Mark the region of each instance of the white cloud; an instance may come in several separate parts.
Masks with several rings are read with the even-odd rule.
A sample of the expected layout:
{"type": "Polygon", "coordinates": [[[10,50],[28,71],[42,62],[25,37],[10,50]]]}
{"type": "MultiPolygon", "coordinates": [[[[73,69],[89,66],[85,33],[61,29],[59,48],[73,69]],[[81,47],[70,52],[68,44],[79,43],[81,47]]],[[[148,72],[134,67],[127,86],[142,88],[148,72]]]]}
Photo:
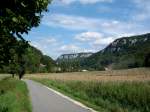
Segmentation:
{"type": "Polygon", "coordinates": [[[114,1],[112,0],[57,0],[58,3],[61,3],[67,5],[71,4],[75,2],[79,2],[81,4],[93,4],[101,2],[110,3],[114,1]]]}
{"type": "Polygon", "coordinates": [[[108,33],[114,35],[124,33],[126,33],[132,30],[132,32],[135,28],[138,29],[138,27],[139,27],[137,23],[129,22],[124,22],[116,20],[112,20],[104,19],[93,18],[78,16],[71,15],[59,14],[52,14],[44,17],[43,20],[42,24],[45,25],[52,27],[57,27],[64,28],[70,30],[78,30],[95,31],[100,31],[106,33],[108,33]]]}
{"type": "Polygon", "coordinates": [[[78,46],[74,44],[67,44],[69,45],[64,45],[60,46],[57,50],[58,53],[59,51],[59,54],[67,54],[74,53],[87,52],[96,52],[97,50],[98,49],[88,48],[83,47],[85,48],[82,47],[84,46],[78,46]]]}
{"type": "Polygon", "coordinates": [[[55,52],[55,50],[61,42],[55,39],[55,37],[48,36],[50,37],[37,37],[36,40],[32,40],[30,43],[31,45],[37,48],[43,52],[45,54],[50,56],[55,59],[58,55],[59,54],[55,52]]]}
{"type": "Polygon", "coordinates": [[[74,16],[62,14],[52,14],[50,15],[44,16],[42,24],[52,27],[61,27],[69,29],[79,30],[86,29],[94,29],[98,27],[98,25],[96,24],[100,24],[99,22],[101,21],[97,19],[95,19],[87,18],[79,16],[74,16]]]}
{"type": "Polygon", "coordinates": [[[58,48],[57,51],[63,53],[74,53],[82,51],[81,50],[81,48],[73,44],[68,44],[70,45],[64,45],[58,48]]]}
{"type": "Polygon", "coordinates": [[[113,37],[104,37],[98,40],[94,41],[93,45],[107,45],[112,42],[113,42],[115,38],[113,37]]]}
{"type": "Polygon", "coordinates": [[[54,45],[58,43],[58,41],[54,38],[56,37],[37,37],[36,41],[33,41],[33,42],[41,44],[39,45],[40,47],[40,45],[44,47],[45,46],[50,45],[54,45]]]}
{"type": "Polygon", "coordinates": [[[75,36],[75,40],[76,39],[80,41],[86,42],[87,41],[95,40],[99,40],[102,36],[103,35],[97,32],[84,32],[82,33],[81,33],[75,36]]]}
{"type": "Polygon", "coordinates": [[[115,39],[114,37],[105,37],[102,33],[96,32],[82,32],[84,33],[77,34],[74,38],[79,41],[83,43],[89,44],[93,49],[98,49],[102,47],[102,46],[106,46],[107,45],[115,39]]]}

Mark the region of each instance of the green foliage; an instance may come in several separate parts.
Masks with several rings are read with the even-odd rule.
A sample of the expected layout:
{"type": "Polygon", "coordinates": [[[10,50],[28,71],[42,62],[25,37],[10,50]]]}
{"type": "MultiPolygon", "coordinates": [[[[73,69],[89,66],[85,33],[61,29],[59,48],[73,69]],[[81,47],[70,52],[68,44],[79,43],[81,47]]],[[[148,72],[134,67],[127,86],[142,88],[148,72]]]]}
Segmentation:
{"type": "Polygon", "coordinates": [[[18,75],[21,71],[22,69],[25,71],[23,72],[30,73],[47,72],[55,72],[54,68],[56,67],[55,61],[50,58],[49,56],[43,55],[41,51],[34,47],[30,46],[28,46],[28,47],[25,51],[21,57],[22,57],[20,60],[20,55],[19,57],[18,53],[14,52],[13,57],[13,59],[8,63],[10,64],[6,66],[2,66],[4,67],[0,70],[1,73],[11,73],[12,75],[14,74],[18,75]],[[23,68],[21,68],[22,66],[23,68]]]}
{"type": "Polygon", "coordinates": [[[41,62],[44,66],[45,65],[46,72],[53,72],[55,70],[53,70],[55,66],[55,63],[53,59],[46,55],[43,55],[41,58],[41,62]]]}
{"type": "Polygon", "coordinates": [[[25,55],[25,61],[26,65],[25,63],[26,72],[31,73],[46,72],[53,72],[54,67],[56,66],[54,60],[51,60],[53,59],[48,56],[44,55],[43,55],[41,51],[31,46],[30,46],[27,51],[25,55]]]}
{"type": "Polygon", "coordinates": [[[30,101],[29,99],[27,87],[25,83],[19,80],[8,78],[6,78],[0,81],[0,112],[30,112],[32,111],[30,101]]]}
{"type": "MultiPolygon", "coordinates": [[[[7,65],[12,66],[9,68],[16,69],[15,66],[16,64],[20,65],[17,67],[17,72],[19,75],[19,79],[20,77],[21,79],[25,72],[25,64],[24,55],[28,46],[28,42],[24,40],[22,36],[24,33],[28,34],[28,32],[32,29],[30,28],[36,27],[40,24],[41,16],[42,18],[42,13],[43,11],[47,11],[47,7],[50,2],[50,0],[6,0],[4,1],[0,1],[0,55],[1,53],[0,60],[0,67],[1,69],[4,65],[9,66],[7,65]],[[14,59],[16,54],[17,54],[18,60],[14,59]]],[[[12,71],[11,69],[11,72],[15,72],[16,70],[12,71]]]]}
{"type": "Polygon", "coordinates": [[[14,55],[15,49],[17,42],[16,37],[15,39],[12,35],[6,34],[8,35],[1,35],[1,31],[0,33],[0,55],[1,53],[0,58],[0,67],[1,69],[3,65],[8,65],[10,60],[12,60],[14,55]]]}
{"type": "Polygon", "coordinates": [[[1,42],[0,45],[0,53],[2,53],[2,55],[0,57],[0,69],[1,67],[2,71],[6,71],[12,74],[16,73],[20,74],[21,73],[20,71],[24,65],[23,56],[23,55],[26,51],[27,46],[28,48],[28,43],[24,40],[18,40],[11,34],[9,35],[2,35],[0,38],[3,41],[0,41],[1,42]]]}
{"type": "Polygon", "coordinates": [[[6,33],[6,34],[11,32],[17,34],[22,33],[20,34],[27,33],[31,30],[32,27],[37,27],[39,25],[42,14],[40,14],[44,11],[47,11],[47,7],[49,2],[51,1],[47,0],[15,0],[5,0],[0,2],[0,29],[3,30],[1,31],[6,33]]]}
{"type": "Polygon", "coordinates": [[[66,54],[64,54],[59,57],[58,58],[56,61],[58,66],[61,68],[61,72],[75,72],[80,71],[84,69],[81,65],[81,62],[86,60],[84,60],[84,59],[89,56],[93,54],[94,53],[88,52],[82,52],[80,53],[66,54]]]}
{"type": "Polygon", "coordinates": [[[45,79],[33,79],[40,82],[50,87],[52,87],[74,98],[79,100],[84,103],[96,109],[101,112],[149,112],[150,110],[150,102],[149,104],[150,98],[150,82],[98,82],[70,81],[51,80],[45,79]]]}
{"type": "Polygon", "coordinates": [[[29,74],[30,73],[38,72],[40,63],[40,58],[41,60],[42,55],[41,51],[40,51],[37,49],[33,47],[29,47],[27,50],[26,54],[25,55],[25,61],[26,65],[25,63],[26,69],[26,70],[29,74]]]}
{"type": "Polygon", "coordinates": [[[68,60],[66,59],[57,61],[58,65],[61,69],[61,72],[71,72],[80,71],[82,69],[80,65],[80,61],[83,60],[78,58],[76,59],[72,59],[68,60]]]}

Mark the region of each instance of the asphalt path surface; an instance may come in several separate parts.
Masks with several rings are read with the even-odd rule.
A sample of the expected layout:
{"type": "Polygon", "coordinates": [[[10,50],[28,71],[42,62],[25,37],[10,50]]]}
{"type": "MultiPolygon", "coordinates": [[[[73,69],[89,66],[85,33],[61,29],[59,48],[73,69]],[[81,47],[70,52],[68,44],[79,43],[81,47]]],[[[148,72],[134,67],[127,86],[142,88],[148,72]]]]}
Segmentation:
{"type": "Polygon", "coordinates": [[[57,94],[51,89],[49,89],[45,86],[41,84],[31,80],[29,80],[25,79],[27,80],[23,80],[27,83],[28,87],[31,100],[33,109],[33,112],[92,112],[91,110],[82,106],[81,106],[66,98],[61,96],[62,95],[57,94]]]}

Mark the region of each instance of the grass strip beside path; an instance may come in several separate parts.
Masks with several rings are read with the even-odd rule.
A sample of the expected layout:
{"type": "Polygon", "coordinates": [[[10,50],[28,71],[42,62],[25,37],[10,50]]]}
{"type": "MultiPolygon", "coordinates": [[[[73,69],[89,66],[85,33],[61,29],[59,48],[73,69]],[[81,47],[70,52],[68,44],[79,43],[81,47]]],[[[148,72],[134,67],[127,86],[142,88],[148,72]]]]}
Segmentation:
{"type": "Polygon", "coordinates": [[[70,81],[56,80],[42,79],[34,78],[33,80],[37,81],[60,92],[61,92],[74,99],[79,101],[88,106],[91,107],[100,112],[150,112],[150,82],[97,82],[77,81],[70,81]]]}
{"type": "Polygon", "coordinates": [[[1,80],[0,81],[0,112],[32,112],[32,110],[28,94],[28,90],[26,85],[24,81],[18,80],[14,78],[6,78],[1,80]]]}

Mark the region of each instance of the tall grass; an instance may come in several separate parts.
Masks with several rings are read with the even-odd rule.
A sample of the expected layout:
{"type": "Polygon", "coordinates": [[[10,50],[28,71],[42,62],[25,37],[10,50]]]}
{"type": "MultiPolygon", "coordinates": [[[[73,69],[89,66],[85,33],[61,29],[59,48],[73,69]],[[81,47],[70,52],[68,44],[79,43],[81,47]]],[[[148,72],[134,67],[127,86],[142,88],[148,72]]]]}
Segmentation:
{"type": "Polygon", "coordinates": [[[150,69],[148,68],[134,68],[136,69],[120,70],[104,71],[95,71],[79,72],[63,73],[50,73],[42,74],[44,73],[33,74],[29,74],[24,77],[28,78],[45,78],[53,80],[55,79],[60,80],[73,80],[77,81],[75,80],[84,81],[149,81],[150,79],[150,69]]]}
{"type": "Polygon", "coordinates": [[[40,82],[50,87],[52,87],[76,99],[87,105],[92,107],[101,112],[150,112],[150,82],[97,82],[77,81],[67,81],[57,80],[39,79],[33,79],[40,82]]]}
{"type": "Polygon", "coordinates": [[[29,101],[28,92],[26,85],[24,82],[16,79],[8,78],[6,78],[0,81],[0,112],[31,112],[31,105],[29,101]]]}

